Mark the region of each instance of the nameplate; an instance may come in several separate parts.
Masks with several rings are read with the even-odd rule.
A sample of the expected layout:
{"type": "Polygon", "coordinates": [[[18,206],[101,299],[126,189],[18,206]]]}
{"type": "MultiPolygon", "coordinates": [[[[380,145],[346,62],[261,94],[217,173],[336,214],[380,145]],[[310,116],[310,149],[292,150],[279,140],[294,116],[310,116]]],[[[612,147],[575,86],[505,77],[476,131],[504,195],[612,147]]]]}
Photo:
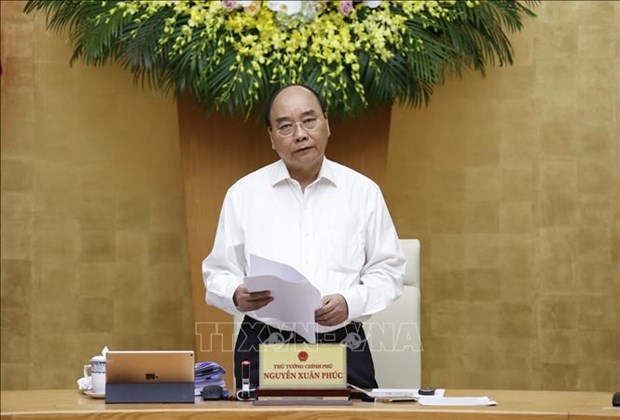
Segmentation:
{"type": "Polygon", "coordinates": [[[306,388],[310,389],[331,388],[346,388],[347,373],[346,346],[342,344],[309,344],[305,343],[285,344],[261,344],[259,348],[259,388],[306,388]]]}

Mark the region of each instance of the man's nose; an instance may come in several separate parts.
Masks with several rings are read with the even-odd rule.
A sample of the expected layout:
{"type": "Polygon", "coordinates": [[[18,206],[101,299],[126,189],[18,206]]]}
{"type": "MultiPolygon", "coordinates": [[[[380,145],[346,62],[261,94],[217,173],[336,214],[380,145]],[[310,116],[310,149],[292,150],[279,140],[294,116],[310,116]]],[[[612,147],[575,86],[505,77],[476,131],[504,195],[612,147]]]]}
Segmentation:
{"type": "Polygon", "coordinates": [[[307,132],[306,130],[301,122],[298,122],[294,124],[294,130],[295,141],[299,141],[307,139],[307,132]]]}

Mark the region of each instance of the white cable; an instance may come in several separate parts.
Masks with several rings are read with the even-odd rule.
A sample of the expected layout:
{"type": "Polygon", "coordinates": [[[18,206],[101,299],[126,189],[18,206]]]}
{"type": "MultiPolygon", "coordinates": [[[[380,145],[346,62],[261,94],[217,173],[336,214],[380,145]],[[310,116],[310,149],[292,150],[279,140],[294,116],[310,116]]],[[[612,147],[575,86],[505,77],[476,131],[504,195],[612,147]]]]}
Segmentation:
{"type": "MultiPolygon", "coordinates": [[[[246,392],[245,390],[238,390],[236,394],[236,396],[237,400],[242,401],[249,401],[254,400],[254,398],[250,398],[249,395],[247,398],[243,398],[242,394],[245,392],[246,392]]],[[[253,388],[247,391],[247,395],[248,395],[252,392],[255,392],[256,390],[257,389],[253,388]]]]}

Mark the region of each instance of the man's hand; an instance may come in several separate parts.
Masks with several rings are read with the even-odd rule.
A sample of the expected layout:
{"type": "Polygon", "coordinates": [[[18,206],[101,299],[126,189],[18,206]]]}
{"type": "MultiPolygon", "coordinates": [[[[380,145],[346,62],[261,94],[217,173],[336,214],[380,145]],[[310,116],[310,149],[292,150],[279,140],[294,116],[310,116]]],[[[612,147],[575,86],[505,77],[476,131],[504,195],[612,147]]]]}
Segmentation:
{"type": "Polygon", "coordinates": [[[233,296],[233,301],[238,310],[245,312],[257,310],[272,302],[274,299],[271,295],[271,291],[268,290],[255,292],[249,292],[245,286],[242,284],[237,287],[233,296]]]}
{"type": "Polygon", "coordinates": [[[344,297],[340,294],[331,294],[323,297],[322,300],[323,306],[315,311],[315,321],[319,324],[325,326],[332,326],[337,325],[345,321],[348,317],[348,306],[344,297]]]}

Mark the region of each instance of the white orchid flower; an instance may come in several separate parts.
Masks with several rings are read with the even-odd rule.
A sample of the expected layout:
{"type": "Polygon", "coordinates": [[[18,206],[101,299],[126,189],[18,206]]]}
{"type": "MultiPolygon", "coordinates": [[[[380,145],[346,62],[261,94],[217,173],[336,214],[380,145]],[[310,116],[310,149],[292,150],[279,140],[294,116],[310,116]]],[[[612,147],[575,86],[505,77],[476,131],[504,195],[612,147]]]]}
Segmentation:
{"type": "Polygon", "coordinates": [[[271,0],[266,3],[268,8],[273,11],[286,13],[288,15],[292,15],[301,12],[302,3],[301,1],[291,0],[281,0],[277,1],[275,0],[271,0]]]}
{"type": "Polygon", "coordinates": [[[366,6],[373,9],[378,7],[382,2],[382,0],[364,0],[363,3],[366,6]]]}

